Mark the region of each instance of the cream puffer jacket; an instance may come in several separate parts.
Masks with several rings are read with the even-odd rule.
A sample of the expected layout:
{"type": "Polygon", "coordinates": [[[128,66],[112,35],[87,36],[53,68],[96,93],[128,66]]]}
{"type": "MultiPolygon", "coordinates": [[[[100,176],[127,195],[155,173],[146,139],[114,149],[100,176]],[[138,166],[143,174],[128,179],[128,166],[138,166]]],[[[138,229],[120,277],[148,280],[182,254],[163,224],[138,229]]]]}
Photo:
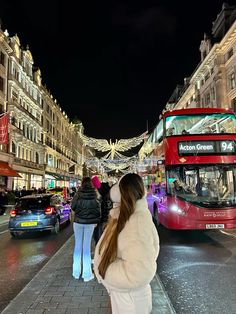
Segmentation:
{"type": "MultiPolygon", "coordinates": [[[[150,211],[149,211],[146,199],[145,197],[136,202],[135,210],[133,214],[131,215],[124,228],[120,233],[118,237],[118,244],[117,257],[115,261],[108,266],[104,280],[101,277],[98,271],[101,256],[99,254],[99,246],[103,237],[101,237],[95,249],[94,264],[94,270],[98,281],[104,285],[108,290],[124,291],[124,292],[140,288],[151,282],[156,272],[156,262],[159,252],[159,239],[157,231],[153,223],[150,211]]],[[[119,214],[119,207],[111,210],[110,214],[114,218],[118,218],[119,214]]]]}

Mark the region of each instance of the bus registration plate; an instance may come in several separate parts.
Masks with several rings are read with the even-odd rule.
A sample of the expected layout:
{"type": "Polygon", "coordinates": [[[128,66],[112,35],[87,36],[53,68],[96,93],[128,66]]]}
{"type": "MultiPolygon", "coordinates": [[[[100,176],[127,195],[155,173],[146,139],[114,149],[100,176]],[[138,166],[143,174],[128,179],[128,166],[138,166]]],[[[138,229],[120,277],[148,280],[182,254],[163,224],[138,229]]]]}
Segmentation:
{"type": "Polygon", "coordinates": [[[219,229],[224,228],[224,224],[206,224],[206,229],[219,229]]]}

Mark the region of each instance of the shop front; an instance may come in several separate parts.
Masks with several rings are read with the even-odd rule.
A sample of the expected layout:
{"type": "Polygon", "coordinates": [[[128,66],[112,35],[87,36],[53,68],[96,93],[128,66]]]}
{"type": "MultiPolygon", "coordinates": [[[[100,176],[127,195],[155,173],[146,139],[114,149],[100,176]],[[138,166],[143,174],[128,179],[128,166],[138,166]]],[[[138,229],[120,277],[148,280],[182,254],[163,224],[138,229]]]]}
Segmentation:
{"type": "Polygon", "coordinates": [[[58,187],[69,187],[70,178],[66,176],[58,174],[59,173],[46,172],[45,175],[45,187],[48,189],[58,187]]]}
{"type": "Polygon", "coordinates": [[[11,167],[9,165],[7,162],[2,162],[1,160],[0,165],[0,184],[1,184],[5,185],[10,191],[12,188],[12,178],[20,178],[21,176],[18,172],[11,167]]]}
{"type": "Polygon", "coordinates": [[[16,189],[20,190],[24,187],[28,190],[35,188],[38,189],[44,187],[44,171],[38,169],[32,168],[17,165],[13,165],[14,169],[19,173],[20,177],[15,177],[13,181],[13,189],[16,190],[16,189]]]}
{"type": "Polygon", "coordinates": [[[55,176],[54,176],[50,174],[46,173],[45,176],[45,187],[48,189],[57,187],[56,186],[56,180],[55,176]]]}

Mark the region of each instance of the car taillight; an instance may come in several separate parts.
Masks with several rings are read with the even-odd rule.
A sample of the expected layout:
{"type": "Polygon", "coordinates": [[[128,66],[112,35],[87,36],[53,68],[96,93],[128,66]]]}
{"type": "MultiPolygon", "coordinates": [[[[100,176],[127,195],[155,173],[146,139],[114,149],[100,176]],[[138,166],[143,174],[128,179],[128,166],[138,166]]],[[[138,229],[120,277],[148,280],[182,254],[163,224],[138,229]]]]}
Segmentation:
{"type": "Polygon", "coordinates": [[[17,213],[15,209],[13,210],[11,210],[10,213],[10,217],[15,217],[17,213]]]}
{"type": "Polygon", "coordinates": [[[45,210],[45,214],[47,215],[50,215],[55,213],[55,211],[54,207],[50,206],[51,207],[47,207],[45,210]]]}

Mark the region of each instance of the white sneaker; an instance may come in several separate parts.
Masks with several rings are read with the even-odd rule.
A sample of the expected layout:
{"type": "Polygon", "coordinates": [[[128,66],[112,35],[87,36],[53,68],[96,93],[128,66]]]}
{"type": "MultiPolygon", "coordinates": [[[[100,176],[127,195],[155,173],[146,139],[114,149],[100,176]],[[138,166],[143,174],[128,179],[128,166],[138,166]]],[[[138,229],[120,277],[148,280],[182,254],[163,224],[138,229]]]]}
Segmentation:
{"type": "Polygon", "coordinates": [[[85,281],[83,282],[87,282],[94,279],[94,275],[93,273],[90,277],[82,279],[85,281]]]}

